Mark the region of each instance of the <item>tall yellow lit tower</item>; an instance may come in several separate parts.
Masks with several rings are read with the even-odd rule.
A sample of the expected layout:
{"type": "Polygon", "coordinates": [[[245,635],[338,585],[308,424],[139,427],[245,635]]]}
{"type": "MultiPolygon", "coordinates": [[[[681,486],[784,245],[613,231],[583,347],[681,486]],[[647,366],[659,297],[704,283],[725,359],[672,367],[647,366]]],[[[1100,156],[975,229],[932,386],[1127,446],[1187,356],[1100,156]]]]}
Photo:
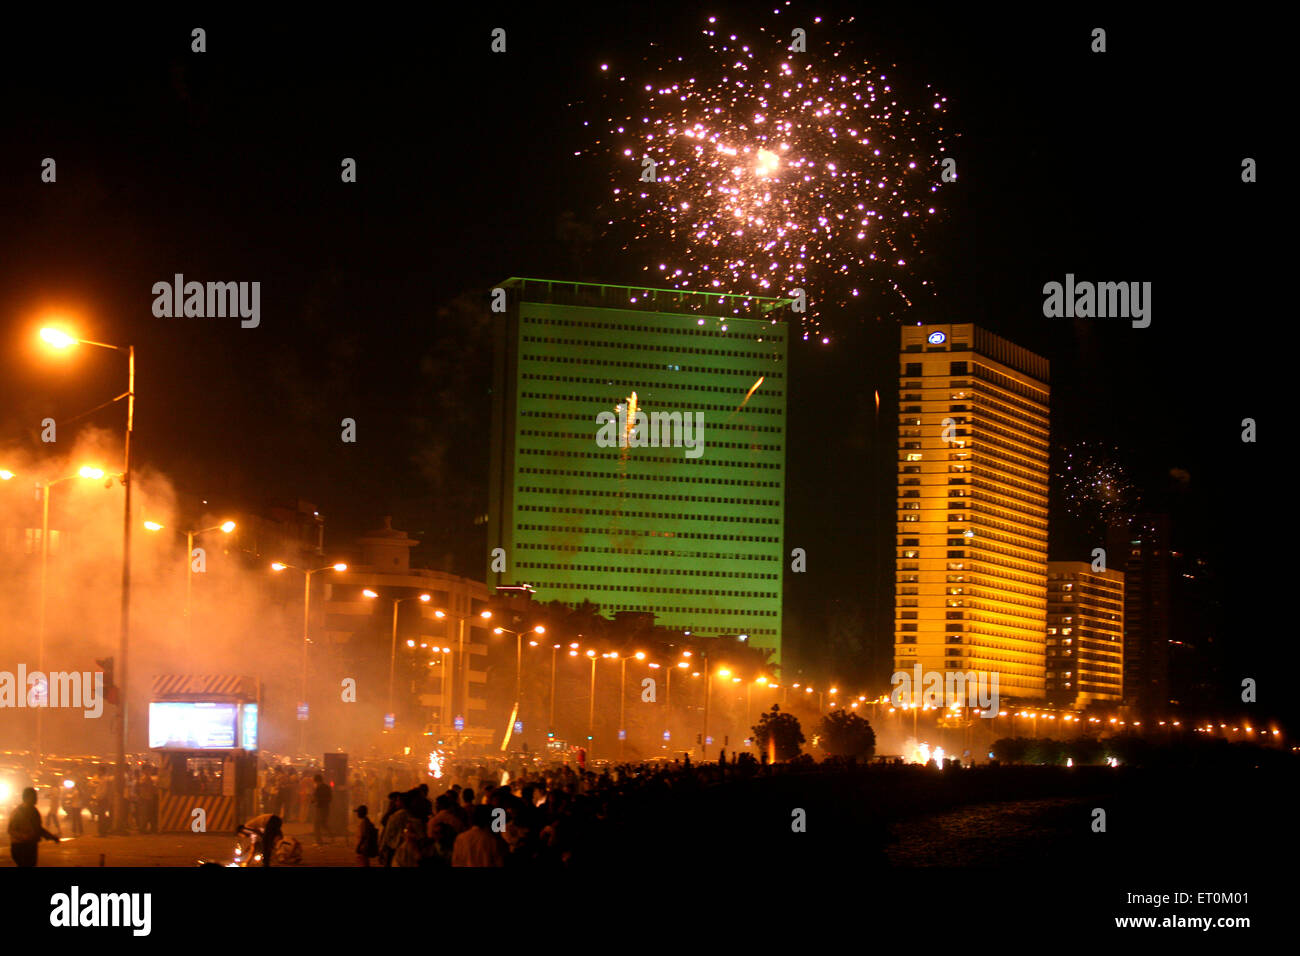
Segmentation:
{"type": "Polygon", "coordinates": [[[911,674],[918,663],[924,672],[996,673],[1001,698],[1040,699],[1045,696],[1045,662],[1049,449],[1049,361],[971,324],[910,326],[901,329],[895,635],[895,669],[911,674]]]}

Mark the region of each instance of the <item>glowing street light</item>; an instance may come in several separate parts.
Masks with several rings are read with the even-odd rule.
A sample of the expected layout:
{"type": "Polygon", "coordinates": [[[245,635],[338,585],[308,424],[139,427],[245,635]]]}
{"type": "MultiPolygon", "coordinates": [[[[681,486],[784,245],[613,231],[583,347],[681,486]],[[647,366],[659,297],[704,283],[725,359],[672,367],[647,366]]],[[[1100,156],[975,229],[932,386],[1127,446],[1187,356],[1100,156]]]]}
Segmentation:
{"type": "MultiPolygon", "coordinates": [[[[492,629],[494,634],[510,633],[515,635],[517,640],[516,669],[515,705],[515,712],[517,717],[521,696],[522,641],[522,632],[499,626],[492,629]]],[[[542,635],[546,630],[544,626],[538,625],[531,629],[531,633],[542,635]]],[[[530,642],[530,646],[535,646],[536,642],[530,642]]],[[[491,611],[483,613],[490,616],[491,611]]]]}
{"type": "MultiPolygon", "coordinates": [[[[391,633],[390,660],[390,672],[387,713],[393,714],[395,724],[394,699],[395,661],[397,638],[398,612],[400,604],[406,601],[415,600],[427,603],[431,600],[431,595],[427,593],[422,593],[418,595],[394,599],[393,606],[391,633]]],[[[364,588],[363,595],[369,599],[377,599],[379,596],[377,592],[369,588],[364,588]]],[[[408,646],[414,646],[414,641],[408,641],[408,646]]]]}
{"type": "MultiPolygon", "coordinates": [[[[218,525],[186,532],[187,539],[186,558],[186,594],[184,614],[186,625],[186,638],[188,651],[193,654],[192,617],[192,590],[194,551],[194,537],[213,531],[220,531],[229,535],[236,527],[234,520],[227,520],[218,525]]],[[[163,530],[164,525],[153,521],[142,522],[146,530],[153,532],[163,530]]],[[[83,477],[99,477],[92,474],[86,474],[87,469],[82,469],[83,477]]],[[[88,469],[93,473],[99,469],[88,469]]]]}
{"type": "Polygon", "coordinates": [[[129,697],[128,660],[130,624],[131,514],[132,483],[131,478],[131,441],[134,417],[134,347],[115,345],[79,338],[61,329],[47,327],[40,330],[40,338],[52,348],[62,350],[81,344],[118,351],[127,356],[127,390],[113,399],[112,403],[126,399],[126,415],[122,481],[124,489],[123,540],[119,626],[119,648],[116,666],[121,712],[120,729],[117,735],[117,765],[114,788],[114,806],[113,819],[118,830],[125,833],[124,815],[127,729],[126,710],[129,697]]]}
{"type": "MultiPolygon", "coordinates": [[[[309,627],[309,613],[312,575],[331,570],[338,572],[347,571],[348,564],[341,562],[315,569],[308,570],[277,561],[271,564],[272,571],[295,570],[304,574],[304,602],[302,658],[301,693],[300,702],[305,704],[307,696],[309,627]]],[[[305,752],[305,728],[306,720],[300,720],[299,753],[305,752]]]]}
{"type": "MultiPolygon", "coordinates": [[[[38,619],[38,671],[44,676],[44,650],[46,638],[49,522],[49,501],[51,488],[60,483],[78,478],[96,480],[104,477],[104,470],[90,466],[84,466],[74,475],[65,476],[41,484],[42,502],[41,559],[40,584],[40,603],[38,619]]],[[[38,767],[43,759],[43,729],[42,714],[43,708],[38,708],[37,719],[35,755],[38,767]]],[[[6,470],[0,474],[5,481],[14,478],[14,473],[6,470]]]]}

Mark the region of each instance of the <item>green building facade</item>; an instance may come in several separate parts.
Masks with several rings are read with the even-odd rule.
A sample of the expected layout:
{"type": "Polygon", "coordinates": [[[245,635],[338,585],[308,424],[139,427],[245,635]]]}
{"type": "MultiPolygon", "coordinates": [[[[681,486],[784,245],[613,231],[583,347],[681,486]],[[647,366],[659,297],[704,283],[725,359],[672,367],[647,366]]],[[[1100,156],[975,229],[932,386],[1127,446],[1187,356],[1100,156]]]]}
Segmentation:
{"type": "Polygon", "coordinates": [[[746,637],[752,646],[772,648],[780,660],[784,540],[785,428],[789,300],[514,278],[500,284],[496,332],[489,536],[488,585],[531,585],[537,601],[592,602],[606,615],[617,612],[653,613],[656,624],[707,636],[746,637]]]}

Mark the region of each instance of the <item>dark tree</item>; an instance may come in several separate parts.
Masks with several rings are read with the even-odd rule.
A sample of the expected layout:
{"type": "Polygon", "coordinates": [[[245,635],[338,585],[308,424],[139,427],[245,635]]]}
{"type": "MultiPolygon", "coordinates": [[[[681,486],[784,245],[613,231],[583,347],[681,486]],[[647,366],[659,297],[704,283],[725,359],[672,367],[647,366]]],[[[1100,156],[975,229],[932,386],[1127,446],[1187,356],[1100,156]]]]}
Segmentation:
{"type": "Polygon", "coordinates": [[[801,751],[801,746],[805,741],[798,719],[791,714],[780,712],[779,705],[773,704],[771,710],[761,716],[759,722],[752,728],[755,744],[760,754],[767,753],[770,741],[777,761],[788,761],[797,758],[801,751]]]}
{"type": "Polygon", "coordinates": [[[875,732],[867,720],[848,710],[838,709],[822,717],[819,728],[819,743],[821,748],[831,755],[839,757],[868,758],[874,754],[876,742],[875,732]]]}

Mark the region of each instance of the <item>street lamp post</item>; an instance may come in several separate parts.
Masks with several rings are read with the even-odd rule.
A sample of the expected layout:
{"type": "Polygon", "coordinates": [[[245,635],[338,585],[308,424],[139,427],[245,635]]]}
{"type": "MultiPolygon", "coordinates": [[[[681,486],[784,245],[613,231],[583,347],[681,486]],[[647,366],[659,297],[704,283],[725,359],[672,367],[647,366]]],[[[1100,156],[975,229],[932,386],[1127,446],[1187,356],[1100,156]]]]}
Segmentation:
{"type": "MultiPolygon", "coordinates": [[[[296,570],[304,574],[304,603],[302,637],[302,646],[301,691],[300,704],[307,704],[308,663],[310,588],[312,575],[323,571],[332,570],[339,572],[346,571],[348,566],[342,562],[320,568],[308,570],[289,565],[282,562],[272,562],[271,569],[278,572],[285,569],[296,570]]],[[[299,754],[305,753],[305,726],[307,721],[300,717],[299,754]]]]}
{"type": "MultiPolygon", "coordinates": [[[[390,661],[387,713],[393,716],[396,727],[394,704],[395,661],[399,605],[405,601],[416,600],[427,603],[431,600],[431,594],[423,593],[416,596],[394,599],[391,630],[390,661]]],[[[370,599],[378,598],[377,592],[366,588],[363,592],[364,596],[370,599]]]]}
{"type": "MultiPolygon", "coordinates": [[[[77,474],[45,482],[41,485],[42,499],[41,563],[40,568],[40,594],[38,620],[38,656],[37,669],[45,681],[45,691],[48,703],[49,681],[45,673],[44,656],[47,625],[47,581],[50,489],[55,485],[79,477],[93,480],[104,477],[104,472],[100,469],[87,466],[80,469],[77,474]]],[[[43,706],[37,708],[36,723],[35,759],[39,768],[43,758],[43,706]]],[[[12,472],[5,471],[0,473],[6,480],[14,476],[12,472]]],[[[20,693],[26,693],[26,688],[21,688],[20,693]]]]}
{"type": "MultiPolygon", "coordinates": [[[[517,643],[515,686],[515,703],[517,711],[520,702],[521,690],[522,644],[522,632],[498,626],[492,630],[497,634],[510,633],[516,635],[517,643]]],[[[540,624],[531,629],[532,633],[541,635],[546,633],[546,628],[540,624]]]]}
{"type": "Polygon", "coordinates": [[[596,652],[589,649],[586,653],[590,661],[591,667],[589,702],[589,715],[588,736],[589,746],[592,752],[589,756],[594,756],[594,714],[596,663],[596,652]]]}
{"type": "MultiPolygon", "coordinates": [[[[186,643],[187,651],[192,654],[194,650],[192,631],[192,584],[194,553],[194,538],[199,535],[218,530],[229,535],[236,527],[235,521],[228,520],[219,525],[185,532],[187,540],[186,557],[186,593],[184,614],[186,625],[186,643]]],[[[161,531],[164,526],[154,521],[146,521],[143,526],[150,531],[161,531]]]]}
{"type": "MultiPolygon", "coordinates": [[[[621,661],[622,669],[620,689],[620,729],[619,756],[622,761],[625,755],[625,744],[627,733],[625,719],[626,689],[626,668],[629,658],[623,657],[621,661]]],[[[644,660],[647,654],[638,651],[633,655],[636,660],[644,660]]]]}
{"type": "Polygon", "coordinates": [[[127,391],[111,400],[116,402],[125,398],[127,403],[122,480],[124,489],[123,542],[119,628],[119,650],[116,665],[119,700],[120,731],[117,742],[117,768],[115,780],[113,818],[115,831],[126,832],[122,811],[125,800],[126,747],[128,695],[128,655],[129,643],[131,566],[130,561],[131,521],[130,517],[132,488],[130,473],[130,456],[134,411],[134,345],[121,346],[81,339],[53,328],[43,328],[40,332],[41,338],[52,347],[61,349],[80,344],[109,349],[126,353],[128,361],[128,376],[127,391]]]}
{"type": "Polygon", "coordinates": [[[552,655],[549,710],[549,718],[548,733],[554,733],[555,727],[555,698],[556,676],[556,657],[561,645],[557,644],[553,644],[552,655]]]}
{"type": "Polygon", "coordinates": [[[192,591],[194,539],[198,535],[213,531],[219,530],[226,534],[231,533],[237,525],[232,521],[226,521],[219,525],[207,528],[187,532],[187,540],[186,563],[187,568],[186,583],[186,603],[185,610],[187,647],[191,654],[194,650],[193,639],[192,591]]]}
{"type": "Polygon", "coordinates": [[[705,698],[703,716],[703,732],[701,736],[701,763],[707,759],[710,700],[711,694],[711,674],[709,660],[707,652],[701,652],[704,663],[702,670],[705,686],[705,698]]]}
{"type": "MultiPolygon", "coordinates": [[[[453,659],[452,672],[455,679],[461,686],[461,699],[465,706],[467,720],[468,719],[469,669],[468,662],[465,657],[466,614],[453,612],[457,625],[457,652],[460,664],[458,670],[453,659]]],[[[456,696],[454,687],[444,680],[444,696],[448,701],[448,710],[454,706],[456,696]]],[[[489,610],[482,610],[478,616],[485,621],[492,618],[493,612],[489,610]]],[[[439,619],[445,619],[448,612],[439,608],[434,615],[439,619]]]]}

